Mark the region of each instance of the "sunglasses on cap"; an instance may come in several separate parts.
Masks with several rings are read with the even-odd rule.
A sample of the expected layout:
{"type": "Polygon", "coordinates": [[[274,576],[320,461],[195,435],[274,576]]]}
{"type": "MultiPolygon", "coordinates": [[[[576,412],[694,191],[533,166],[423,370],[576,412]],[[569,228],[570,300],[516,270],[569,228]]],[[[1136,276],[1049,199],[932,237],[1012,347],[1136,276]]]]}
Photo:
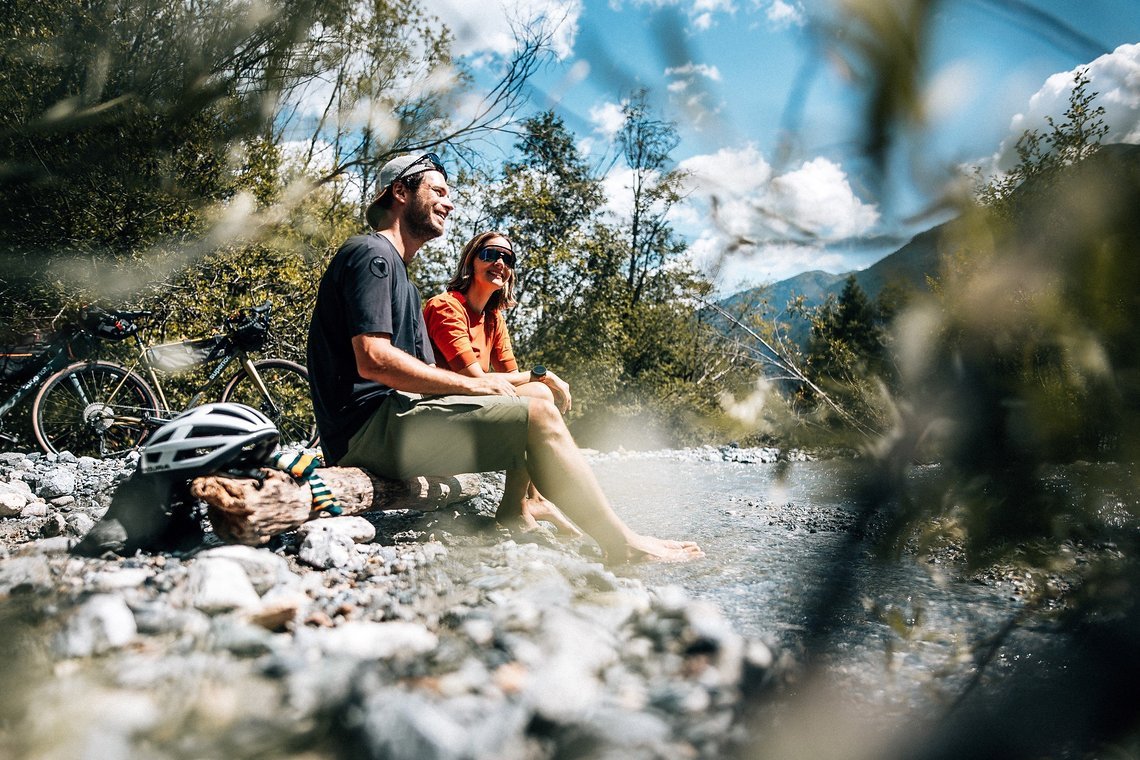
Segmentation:
{"type": "Polygon", "coordinates": [[[410,164],[392,180],[393,183],[397,181],[425,171],[434,169],[442,173],[446,182],[448,178],[447,172],[442,163],[442,161],[436,153],[425,153],[410,164]]]}
{"type": "Polygon", "coordinates": [[[514,269],[516,264],[516,255],[509,249],[499,246],[488,246],[479,250],[477,254],[478,258],[483,261],[492,263],[501,259],[508,268],[514,269]]]}

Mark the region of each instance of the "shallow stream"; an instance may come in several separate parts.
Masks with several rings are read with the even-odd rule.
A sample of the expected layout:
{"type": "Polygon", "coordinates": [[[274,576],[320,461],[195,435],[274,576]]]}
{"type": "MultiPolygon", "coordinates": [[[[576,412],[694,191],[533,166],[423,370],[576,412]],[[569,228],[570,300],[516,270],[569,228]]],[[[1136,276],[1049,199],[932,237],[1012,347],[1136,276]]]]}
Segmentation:
{"type": "MultiPolygon", "coordinates": [[[[687,460],[682,453],[601,459],[592,465],[618,512],[638,531],[698,541],[708,557],[693,564],[644,566],[630,572],[652,585],[677,584],[694,596],[715,602],[741,633],[799,655],[804,644],[809,612],[817,595],[849,576],[855,588],[834,611],[835,631],[823,655],[829,674],[865,701],[904,713],[949,700],[975,672],[971,654],[978,644],[1002,628],[1022,604],[1014,588],[1000,583],[983,584],[963,578],[953,570],[905,555],[895,562],[878,562],[864,546],[848,551],[856,509],[849,497],[859,473],[851,461],[792,462],[781,479],[776,465],[687,460]]],[[[1003,662],[1027,657],[1048,631],[1029,628],[1020,630],[1001,651],[994,669],[1000,671],[1003,662]]]]}

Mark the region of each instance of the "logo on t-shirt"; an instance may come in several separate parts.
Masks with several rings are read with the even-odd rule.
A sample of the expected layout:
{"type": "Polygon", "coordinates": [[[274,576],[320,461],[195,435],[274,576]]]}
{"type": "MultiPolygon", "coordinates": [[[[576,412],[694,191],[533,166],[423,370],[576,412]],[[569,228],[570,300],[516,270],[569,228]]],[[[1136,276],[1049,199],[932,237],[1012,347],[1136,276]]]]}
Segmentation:
{"type": "Polygon", "coordinates": [[[386,278],[389,273],[388,264],[386,260],[381,257],[374,257],[369,264],[369,268],[372,274],[378,278],[386,278]]]}

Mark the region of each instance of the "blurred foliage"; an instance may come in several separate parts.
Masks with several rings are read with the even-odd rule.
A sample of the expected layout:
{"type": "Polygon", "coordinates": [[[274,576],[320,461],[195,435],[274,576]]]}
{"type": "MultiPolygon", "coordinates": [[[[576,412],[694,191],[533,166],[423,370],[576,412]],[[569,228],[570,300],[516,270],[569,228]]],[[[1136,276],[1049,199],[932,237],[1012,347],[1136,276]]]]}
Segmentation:
{"type": "Polygon", "coordinates": [[[1084,73],[1077,73],[1064,121],[1049,120],[1052,130],[1045,138],[1027,131],[1018,142],[1018,165],[978,189],[979,205],[969,210],[955,237],[944,241],[946,266],[936,288],[937,301],[919,303],[901,317],[900,356],[908,401],[924,413],[907,418],[914,438],[947,463],[947,480],[968,507],[964,513],[970,545],[983,557],[1012,541],[1041,536],[1064,538],[1084,521],[1064,495],[1059,496],[1042,481],[1042,468],[1050,463],[1134,457],[1136,446],[1137,331],[1131,319],[1138,305],[1137,224],[1133,211],[1140,194],[1140,162],[1133,146],[1099,146],[1105,128],[1084,73]]]}
{"type": "Polygon", "coordinates": [[[306,27],[324,14],[312,3],[266,4],[210,0],[198,3],[15,1],[0,13],[0,171],[0,211],[6,220],[0,231],[0,253],[6,264],[4,296],[23,306],[19,316],[36,320],[93,295],[122,269],[131,269],[154,248],[171,250],[207,234],[209,206],[230,200],[257,175],[257,166],[234,166],[233,151],[247,141],[255,146],[264,135],[291,46],[306,27]],[[85,261],[84,277],[69,276],[64,270],[85,261]],[[64,292],[79,282],[89,288],[87,293],[64,292]]]}
{"type": "MultiPolygon", "coordinates": [[[[454,182],[458,202],[475,211],[466,226],[452,225],[446,244],[428,246],[414,268],[425,294],[443,286],[462,241],[485,228],[503,229],[520,251],[518,305],[508,316],[521,361],[551,365],[575,387],[576,430],[593,431],[614,418],[665,430],[675,441],[730,432],[758,442],[810,444],[844,428],[869,441],[861,520],[841,550],[863,552],[879,517],[898,548],[961,541],[974,567],[998,558],[1043,568],[1065,541],[1113,550],[1090,564],[1062,622],[1068,650],[1046,653],[1077,705],[1028,687],[944,721],[945,733],[899,757],[1049,756],[1053,735],[1088,754],[1111,740],[1136,747],[1135,646],[1140,640],[1136,459],[1140,444],[1140,266],[1140,147],[1099,144],[1107,132],[1085,71],[1076,75],[1067,113],[1019,139],[1016,166],[980,184],[976,198],[942,242],[945,265],[928,299],[887,292],[874,304],[853,283],[813,313],[812,341],[802,355],[758,302],[718,311],[707,281],[689,267],[667,217],[685,179],[670,156],[677,144],[676,126],[652,113],[644,90],[627,98],[617,148],[630,180],[621,217],[603,213],[604,187],[560,117],[550,112],[513,120],[548,38],[525,31],[518,52],[474,115],[455,121],[472,78],[451,58],[451,35],[417,0],[131,0],[8,0],[0,9],[0,288],[9,334],[73,319],[82,302],[156,310],[148,343],[208,335],[235,308],[272,300],[276,310],[268,354],[300,360],[316,282],[329,256],[361,223],[379,164],[395,153],[431,148],[465,160],[454,182]],[[498,172],[472,159],[488,129],[516,133],[515,152],[498,172]],[[1048,717],[1047,731],[1013,733],[1029,714],[1048,717]],[[930,460],[939,468],[916,483],[913,464],[930,460]],[[318,114],[298,107],[316,90],[324,99],[318,114]]],[[[865,99],[862,144],[873,169],[884,170],[905,132],[920,130],[928,33],[943,3],[932,0],[848,0],[812,29],[865,99]]],[[[828,577],[825,592],[805,614],[808,645],[819,648],[840,619],[843,578],[828,577]]]]}

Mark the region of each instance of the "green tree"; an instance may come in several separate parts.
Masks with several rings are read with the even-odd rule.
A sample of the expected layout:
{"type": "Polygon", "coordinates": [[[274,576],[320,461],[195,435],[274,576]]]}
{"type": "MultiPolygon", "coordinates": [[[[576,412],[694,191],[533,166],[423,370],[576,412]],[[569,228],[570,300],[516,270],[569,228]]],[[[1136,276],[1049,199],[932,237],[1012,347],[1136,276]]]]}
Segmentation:
{"type": "MultiPolygon", "coordinates": [[[[889,423],[883,407],[882,388],[891,379],[886,345],[885,316],[869,298],[852,274],[846,280],[839,296],[829,295],[823,305],[807,312],[811,326],[804,366],[819,388],[827,392],[835,403],[872,429],[885,429],[889,423]]],[[[816,389],[808,386],[799,386],[798,394],[811,402],[811,408],[825,409],[816,389]]]]}
{"type": "Polygon", "coordinates": [[[883,333],[879,315],[854,276],[849,275],[838,298],[830,294],[813,318],[808,348],[808,359],[813,371],[832,380],[851,381],[867,372],[876,373],[881,369],[883,361],[883,333]]]}
{"type": "Polygon", "coordinates": [[[597,214],[603,198],[601,185],[579,153],[562,119],[549,111],[523,121],[523,134],[515,146],[517,158],[504,165],[503,176],[488,207],[489,223],[506,231],[522,253],[516,288],[518,304],[510,319],[521,351],[541,354],[562,343],[560,326],[571,312],[582,318],[581,306],[590,298],[586,288],[591,271],[601,273],[603,279],[608,270],[609,251],[590,244],[599,237],[597,214]]]}
{"type": "Polygon", "coordinates": [[[1103,106],[1094,103],[1099,92],[1088,92],[1089,80],[1087,69],[1077,69],[1068,101],[1068,107],[1060,123],[1051,116],[1045,116],[1049,129],[1044,132],[1033,129],[1024,131],[1015,144],[1017,162],[1009,172],[983,182],[980,168],[974,171],[978,183],[977,196],[979,203],[1000,219],[1009,221],[1024,213],[1025,205],[1034,198],[1049,193],[1061,171],[1094,155],[1108,130],[1103,118],[1105,113],[1103,106]]]}
{"type": "Polygon", "coordinates": [[[214,224],[212,209],[222,209],[244,190],[268,201],[278,156],[267,138],[267,116],[284,79],[292,45],[318,20],[328,18],[323,3],[301,2],[275,5],[209,0],[202,2],[89,2],[13,0],[0,13],[0,213],[6,221],[0,231],[0,253],[5,263],[5,295],[23,308],[12,309],[30,322],[58,312],[63,303],[90,300],[105,290],[138,290],[169,273],[153,267],[163,252],[189,255],[214,224]]]}
{"type": "MultiPolygon", "coordinates": [[[[624,122],[616,140],[630,172],[631,201],[629,206],[628,255],[626,278],[630,305],[636,305],[644,296],[648,286],[651,290],[665,275],[665,265],[686,249],[684,243],[677,237],[668,220],[670,209],[682,199],[681,186],[687,174],[671,166],[671,153],[680,142],[675,124],[659,118],[650,109],[647,91],[643,89],[636,92],[623,107],[624,122]]],[[[658,299],[669,295],[667,291],[656,295],[658,299]]]]}

